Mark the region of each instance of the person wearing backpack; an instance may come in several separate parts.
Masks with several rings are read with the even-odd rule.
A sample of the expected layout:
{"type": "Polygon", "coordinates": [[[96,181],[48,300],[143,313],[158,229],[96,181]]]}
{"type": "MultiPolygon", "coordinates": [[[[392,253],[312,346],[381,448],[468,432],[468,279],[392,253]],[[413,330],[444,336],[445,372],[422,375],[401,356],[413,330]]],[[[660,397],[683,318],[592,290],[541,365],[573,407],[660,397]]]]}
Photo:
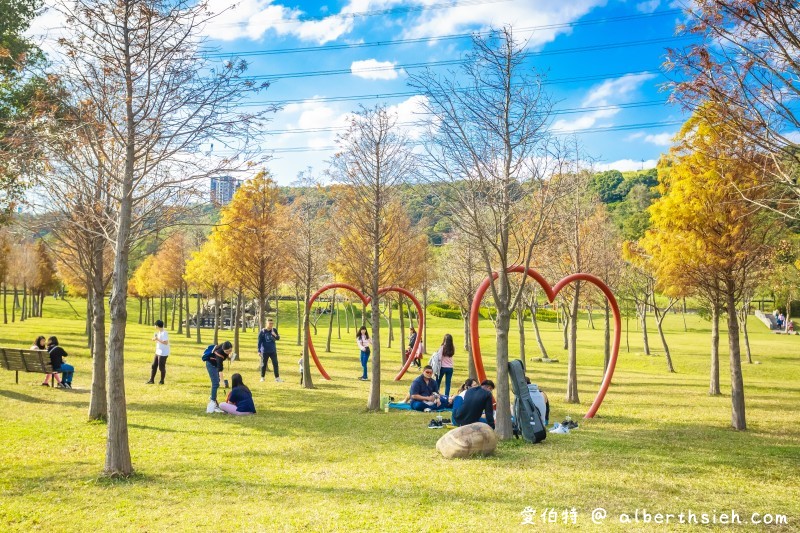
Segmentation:
{"type": "Polygon", "coordinates": [[[228,359],[234,347],[230,341],[226,341],[221,344],[215,346],[211,345],[207,348],[203,355],[202,359],[205,363],[211,382],[211,393],[207,411],[209,413],[213,412],[218,413],[224,412],[219,407],[217,400],[217,393],[220,382],[220,371],[222,370],[225,360],[228,359]]]}

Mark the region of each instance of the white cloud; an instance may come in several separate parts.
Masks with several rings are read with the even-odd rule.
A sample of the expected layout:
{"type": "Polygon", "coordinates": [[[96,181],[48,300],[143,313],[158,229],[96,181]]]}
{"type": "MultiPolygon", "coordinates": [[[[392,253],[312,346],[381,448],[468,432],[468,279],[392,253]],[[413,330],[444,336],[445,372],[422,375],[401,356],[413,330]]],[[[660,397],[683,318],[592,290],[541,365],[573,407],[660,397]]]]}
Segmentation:
{"type": "Polygon", "coordinates": [[[644,13],[652,13],[656,11],[660,5],[661,0],[651,0],[645,1],[637,4],[635,9],[639,12],[644,13]]]}
{"type": "Polygon", "coordinates": [[[415,95],[400,103],[386,108],[388,112],[396,114],[398,124],[401,124],[409,138],[413,141],[419,140],[425,132],[425,126],[422,122],[422,115],[424,112],[424,105],[427,101],[427,97],[422,95],[415,95]]]}
{"type": "MultiPolygon", "coordinates": [[[[572,22],[584,16],[594,8],[605,5],[607,0],[575,0],[556,2],[549,0],[528,0],[515,2],[499,3],[471,4],[443,9],[433,9],[423,12],[416,20],[406,24],[405,37],[424,37],[462,33],[472,30],[481,30],[511,24],[516,28],[551,26],[572,22]]],[[[554,27],[539,29],[532,32],[518,32],[519,39],[529,39],[528,46],[537,47],[554,40],[557,35],[571,33],[571,27],[554,27]]],[[[430,4],[431,0],[415,0],[411,3],[425,5],[430,4]]]]}
{"type": "Polygon", "coordinates": [[[378,61],[374,59],[353,61],[351,65],[351,73],[355,76],[365,79],[376,80],[392,80],[398,78],[398,70],[395,69],[396,62],[386,61],[378,61]]]}
{"type": "Polygon", "coordinates": [[[665,133],[653,134],[648,134],[644,136],[644,141],[648,143],[654,144],[660,146],[669,146],[672,144],[672,140],[674,136],[674,133],[664,132],[665,133]]]}
{"type": "Polygon", "coordinates": [[[790,142],[796,144],[800,144],[800,131],[796,130],[787,133],[783,135],[784,138],[790,142]]]}
{"type": "Polygon", "coordinates": [[[642,160],[623,159],[617,161],[594,165],[598,171],[613,170],[618,170],[622,172],[629,171],[652,168],[657,165],[657,160],[651,159],[642,161],[642,160]]]}
{"type": "Polygon", "coordinates": [[[271,29],[280,36],[291,35],[303,40],[322,44],[335,40],[353,29],[353,19],[334,15],[317,20],[299,21],[304,12],[300,10],[273,3],[269,0],[241,0],[234,5],[231,0],[209,0],[209,10],[218,14],[203,30],[208,37],[224,41],[232,41],[244,37],[254,40],[260,39],[271,29]]]}
{"type": "Polygon", "coordinates": [[[614,104],[623,103],[630,100],[643,83],[655,77],[655,74],[631,74],[618,78],[607,80],[592,88],[585,97],[581,105],[582,108],[604,107],[601,109],[591,110],[572,119],[559,119],[554,122],[553,129],[564,132],[571,132],[589,129],[597,125],[599,121],[613,117],[622,110],[614,104]]]}

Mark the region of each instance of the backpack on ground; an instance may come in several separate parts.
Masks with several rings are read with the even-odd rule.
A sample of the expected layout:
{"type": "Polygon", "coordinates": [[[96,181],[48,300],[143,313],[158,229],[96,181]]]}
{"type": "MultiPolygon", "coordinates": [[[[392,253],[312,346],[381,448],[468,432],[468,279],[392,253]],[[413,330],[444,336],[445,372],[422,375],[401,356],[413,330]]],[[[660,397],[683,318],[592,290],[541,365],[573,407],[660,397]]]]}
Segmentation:
{"type": "Polygon", "coordinates": [[[207,362],[210,358],[213,353],[216,346],[216,345],[213,344],[208,346],[205,350],[202,355],[202,361],[203,361],[207,362]]]}
{"type": "Polygon", "coordinates": [[[547,433],[542,414],[532,400],[525,378],[525,371],[521,360],[515,360],[508,363],[511,385],[516,398],[514,404],[514,415],[515,421],[523,438],[533,443],[537,443],[546,439],[547,433]]]}

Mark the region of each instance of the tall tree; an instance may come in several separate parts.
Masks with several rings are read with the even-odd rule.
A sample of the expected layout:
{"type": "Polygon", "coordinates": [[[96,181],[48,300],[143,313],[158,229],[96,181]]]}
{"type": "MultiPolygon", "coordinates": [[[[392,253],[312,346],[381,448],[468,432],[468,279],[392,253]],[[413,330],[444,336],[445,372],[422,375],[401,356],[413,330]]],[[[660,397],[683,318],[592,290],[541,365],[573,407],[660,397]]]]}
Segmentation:
{"type": "MultiPolygon", "coordinates": [[[[677,136],[678,144],[670,152],[671,169],[660,174],[662,197],[650,207],[653,226],[644,239],[644,249],[652,255],[658,278],[666,283],[697,287],[711,295],[720,294],[719,306],[727,311],[727,317],[731,386],[731,425],[738,430],[746,429],[745,404],[740,352],[737,305],[748,285],[748,279],[759,272],[768,246],[779,226],[753,205],[742,198],[737,189],[757,190],[756,184],[761,182],[761,173],[768,162],[746,139],[739,137],[726,124],[716,105],[708,104],[696,112],[686,123],[677,136]]],[[[762,186],[762,198],[771,192],[762,186]]]]}
{"type": "Polygon", "coordinates": [[[352,274],[371,299],[371,315],[373,348],[371,358],[372,373],[367,408],[370,412],[380,409],[381,363],[380,328],[380,297],[378,290],[385,282],[392,266],[391,254],[396,251],[402,238],[386,221],[398,192],[397,188],[413,171],[414,159],[406,137],[397,124],[397,118],[383,106],[369,109],[363,108],[352,116],[348,129],[338,140],[339,151],[332,160],[332,169],[335,179],[346,186],[338,201],[339,222],[347,221],[348,231],[342,233],[341,247],[358,254],[366,259],[368,268],[353,270],[352,274]]]}
{"type": "MultiPolygon", "coordinates": [[[[743,195],[762,206],[795,218],[800,216],[800,190],[797,186],[800,152],[795,134],[800,128],[800,115],[797,104],[800,95],[798,50],[800,46],[800,4],[793,0],[776,0],[765,2],[745,0],[699,0],[688,4],[686,21],[678,27],[680,33],[703,39],[685,48],[669,50],[665,66],[679,74],[673,85],[673,98],[693,110],[709,101],[717,104],[717,113],[724,115],[726,128],[735,131],[730,139],[745,138],[771,159],[759,181],[740,191],[743,195]],[[764,183],[773,185],[768,196],[764,196],[764,183]]],[[[736,150],[735,141],[729,148],[736,150]]]]}
{"type": "Polygon", "coordinates": [[[123,0],[111,3],[99,0],[61,0],[56,8],[62,15],[69,33],[59,41],[64,66],[59,77],[75,100],[86,100],[97,109],[107,140],[103,145],[122,156],[120,160],[102,157],[98,161],[109,166],[107,174],[114,182],[113,233],[108,236],[114,248],[114,265],[111,286],[107,374],[108,422],[105,473],[111,476],[127,476],[134,472],[129,449],[124,379],[124,358],[129,257],[132,244],[147,230],[150,217],[170,215],[190,197],[189,185],[207,177],[234,172],[247,158],[240,155],[259,128],[255,123],[263,114],[240,113],[238,105],[244,97],[262,88],[244,77],[245,64],[234,61],[214,64],[202,51],[202,28],[213,16],[205,1],[123,0]],[[214,139],[237,139],[228,143],[231,153],[224,158],[196,157],[214,139]]]}
{"type": "Polygon", "coordinates": [[[552,104],[543,91],[541,77],[527,69],[524,45],[515,40],[510,26],[473,39],[473,49],[463,63],[462,72],[443,76],[430,71],[410,76],[410,84],[423,95],[420,102],[430,119],[424,151],[424,179],[446,183],[445,191],[454,226],[474,242],[487,277],[497,272],[497,279],[491,282],[491,297],[497,312],[495,324],[497,363],[497,432],[501,439],[512,438],[510,395],[508,376],[508,338],[511,313],[522,296],[525,284],[520,282],[518,290],[512,291],[507,269],[516,262],[528,267],[558,187],[544,186],[549,158],[547,128],[552,104]],[[524,232],[515,233],[520,217],[532,213],[536,215],[524,232]]]}

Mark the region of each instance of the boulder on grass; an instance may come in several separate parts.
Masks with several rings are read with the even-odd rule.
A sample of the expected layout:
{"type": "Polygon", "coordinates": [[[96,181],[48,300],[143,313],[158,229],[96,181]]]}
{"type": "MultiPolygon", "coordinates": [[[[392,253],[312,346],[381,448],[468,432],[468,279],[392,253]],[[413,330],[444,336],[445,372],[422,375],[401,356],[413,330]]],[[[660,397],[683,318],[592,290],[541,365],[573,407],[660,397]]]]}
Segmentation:
{"type": "Polygon", "coordinates": [[[436,449],[446,458],[466,458],[475,455],[489,455],[493,454],[497,446],[497,437],[493,429],[485,423],[478,422],[469,425],[458,427],[448,432],[439,439],[436,445],[436,449]]]}

